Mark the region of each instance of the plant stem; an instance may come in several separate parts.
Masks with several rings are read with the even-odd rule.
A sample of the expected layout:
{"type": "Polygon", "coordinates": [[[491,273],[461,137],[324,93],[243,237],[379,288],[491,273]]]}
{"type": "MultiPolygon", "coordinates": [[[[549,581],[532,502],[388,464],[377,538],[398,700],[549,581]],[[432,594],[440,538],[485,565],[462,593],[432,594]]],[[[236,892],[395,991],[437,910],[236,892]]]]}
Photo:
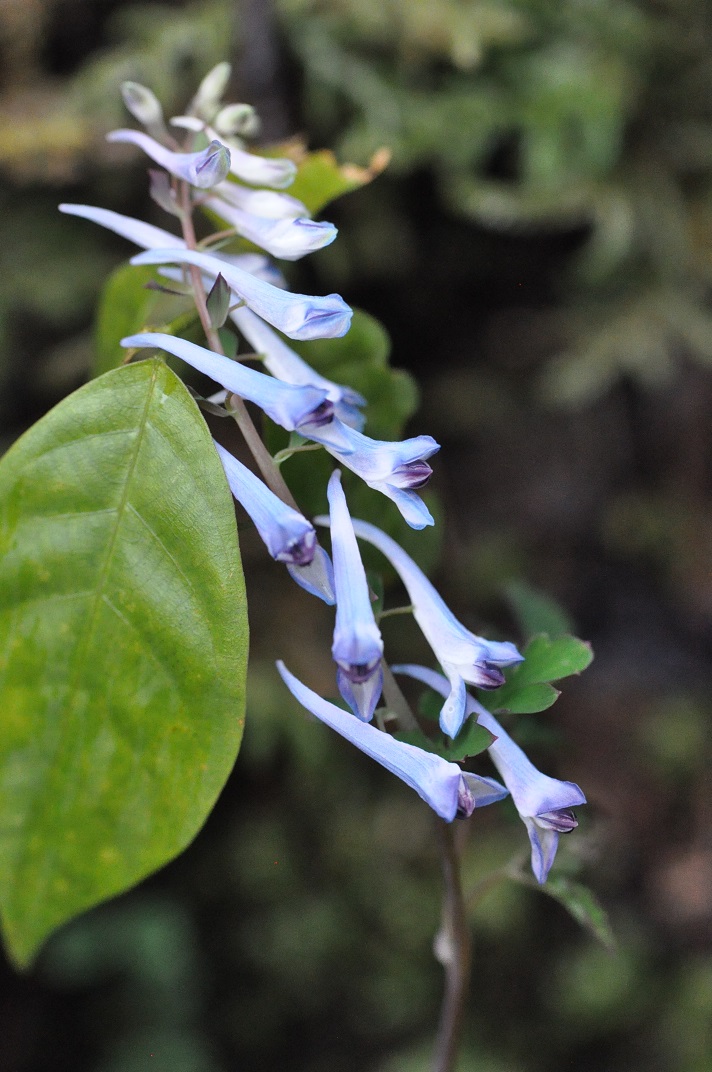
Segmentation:
{"type": "Polygon", "coordinates": [[[454,825],[438,819],[437,824],[444,884],[442,925],[436,946],[436,955],[445,968],[445,988],[434,1055],[433,1072],[454,1072],[460,1044],[464,1017],[465,1002],[468,994],[471,963],[471,938],[461,883],[459,854],[456,843],[454,825]]]}

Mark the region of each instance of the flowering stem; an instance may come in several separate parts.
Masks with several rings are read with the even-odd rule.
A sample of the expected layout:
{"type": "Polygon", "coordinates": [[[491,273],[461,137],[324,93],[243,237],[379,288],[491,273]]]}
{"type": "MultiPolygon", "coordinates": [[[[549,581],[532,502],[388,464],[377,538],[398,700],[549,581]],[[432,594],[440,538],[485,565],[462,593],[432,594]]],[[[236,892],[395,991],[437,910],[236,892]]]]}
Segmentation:
{"type": "Polygon", "coordinates": [[[444,883],[444,889],[441,930],[436,945],[436,955],[445,968],[445,988],[433,1064],[433,1072],[453,1072],[458,1055],[463,1024],[465,1004],[469,988],[471,961],[471,939],[461,882],[459,853],[457,848],[454,825],[438,819],[437,824],[444,883]]]}
{"type": "MultiPolygon", "coordinates": [[[[243,400],[238,395],[228,394],[229,409],[243,436],[268,486],[281,500],[298,511],[298,506],[258,432],[243,400]]],[[[207,305],[207,299],[200,271],[194,264],[188,266],[196,308],[209,346],[215,352],[225,356],[224,350],[218,332],[212,325],[207,305]]],[[[180,216],[183,235],[188,248],[194,250],[198,248],[192,216],[192,207],[190,199],[190,188],[188,182],[182,182],[181,197],[182,211],[180,216]]]]}

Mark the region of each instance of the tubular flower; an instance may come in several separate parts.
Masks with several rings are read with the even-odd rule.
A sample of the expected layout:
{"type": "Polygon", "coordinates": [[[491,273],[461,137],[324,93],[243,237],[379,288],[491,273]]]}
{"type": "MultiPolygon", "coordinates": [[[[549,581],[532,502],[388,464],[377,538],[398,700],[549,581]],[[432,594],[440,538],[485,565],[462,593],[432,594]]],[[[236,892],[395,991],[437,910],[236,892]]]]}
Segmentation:
{"type": "Polygon", "coordinates": [[[423,435],[398,442],[379,441],[370,438],[336,419],[328,429],[321,429],[311,437],[324,446],[339,462],[362,478],[366,484],[390,498],[396,505],[407,523],[415,530],[434,524],[432,515],[414,489],[423,488],[433,471],[425,460],[441,448],[431,436],[423,435]]]}
{"type": "Polygon", "coordinates": [[[278,662],[277,667],[285,683],[295,698],[310,712],[411,787],[440,817],[449,822],[456,818],[468,818],[476,807],[491,803],[506,795],[507,790],[493,779],[480,778],[462,772],[458,765],[417,747],[402,742],[353,716],[320,697],[291,674],[282,662],[278,662]]]}
{"type": "MultiPolygon", "coordinates": [[[[577,826],[573,808],[586,803],[586,798],[577,784],[552,778],[541,773],[506,732],[494,716],[468,694],[467,699],[467,714],[477,713],[477,722],[491,732],[495,738],[488,751],[511,795],[519,814],[527,828],[531,845],[531,866],[536,879],[541,885],[545,882],[555,858],[560,834],[569,832],[577,826]]],[[[395,673],[405,674],[423,682],[444,696],[448,693],[448,682],[443,676],[427,668],[413,665],[400,665],[392,668],[395,673]]]]}
{"type": "Polygon", "coordinates": [[[383,651],[383,641],[372,610],[369,589],[341,483],[340,470],[332,472],[327,491],[330,509],[332,547],[336,600],[336,620],[333,639],[332,654],[337,666],[337,680],[340,693],[358,717],[366,722],[370,721],[381,693],[382,683],[381,659],[383,651]]]}
{"type": "Polygon", "coordinates": [[[337,234],[336,226],[327,222],[318,222],[304,218],[288,218],[276,219],[258,216],[231,205],[218,197],[209,197],[204,203],[204,207],[213,212],[235,229],[237,233],[253,242],[272,255],[279,258],[294,261],[333,242],[337,234]]]}
{"type": "Polygon", "coordinates": [[[366,405],[366,400],[355,390],[335,383],[318,374],[277,335],[269,326],[243,305],[230,314],[232,320],[252,347],[263,357],[264,365],[273,376],[290,384],[315,386],[326,390],[328,399],[334,404],[334,416],[346,424],[360,429],[365,419],[357,408],[366,405]]]}
{"type": "Polygon", "coordinates": [[[219,444],[214,443],[223,467],[232,493],[250,516],[270,554],[275,560],[285,563],[290,574],[300,586],[330,605],[335,603],[333,573],[329,557],[317,542],[314,528],[308,520],[276,496],[260,479],[219,444]]]}
{"type": "Polygon", "coordinates": [[[296,339],[310,339],[342,336],[347,332],[351,321],[352,311],[339,295],[334,294],[321,297],[303,295],[281,290],[210,254],[168,248],[163,250],[149,250],[132,258],[132,264],[160,264],[183,263],[195,265],[214,279],[221,272],[230,288],[257,314],[290,337],[296,339]]]}
{"type": "Polygon", "coordinates": [[[495,688],[503,683],[504,677],[500,668],[521,662],[523,658],[511,642],[492,642],[473,634],[458,621],[420,569],[395,541],[370,523],[354,520],[353,524],[356,535],[377,546],[398,572],[409,594],[415,618],[450,681],[450,691],[440,713],[440,726],[449,737],[454,738],[459,731],[466,716],[466,695],[465,682],[484,688],[495,688]]]}
{"type": "Polygon", "coordinates": [[[327,400],[325,391],[314,387],[299,387],[284,383],[198,345],[170,335],[156,332],[136,334],[120,340],[123,346],[134,348],[151,347],[162,349],[174,355],[219,383],[229,391],[258,405],[278,424],[290,431],[299,431],[308,434],[311,429],[332,419],[332,406],[327,400]]]}
{"type": "Polygon", "coordinates": [[[224,181],[230,169],[230,150],[219,141],[215,140],[203,151],[192,153],[179,153],[168,149],[159,142],[143,132],[129,129],[121,129],[107,133],[107,140],[113,142],[130,142],[143,149],[148,156],[171,174],[201,189],[209,189],[224,181]]]}

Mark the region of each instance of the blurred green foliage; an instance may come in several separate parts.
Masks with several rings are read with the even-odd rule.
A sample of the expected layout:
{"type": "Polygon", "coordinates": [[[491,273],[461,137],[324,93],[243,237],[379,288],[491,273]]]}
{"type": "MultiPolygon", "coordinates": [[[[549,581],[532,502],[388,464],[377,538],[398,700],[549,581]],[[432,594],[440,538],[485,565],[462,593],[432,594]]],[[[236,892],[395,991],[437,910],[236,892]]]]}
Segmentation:
{"type": "Polygon", "coordinates": [[[353,0],[277,0],[287,35],[305,74],[304,104],[310,127],[349,158],[366,159],[382,144],[393,150],[392,172],[403,175],[425,167],[434,174],[443,208],[499,234],[523,234],[579,231],[580,248],[558,280],[558,331],[566,343],[550,342],[552,358],[538,376],[542,401],[575,407],[595,400],[623,376],[644,386],[669,380],[683,355],[709,365],[712,360],[712,317],[707,300],[712,260],[712,65],[706,0],[612,0],[588,5],[572,0],[434,0],[424,3],[353,0]]]}

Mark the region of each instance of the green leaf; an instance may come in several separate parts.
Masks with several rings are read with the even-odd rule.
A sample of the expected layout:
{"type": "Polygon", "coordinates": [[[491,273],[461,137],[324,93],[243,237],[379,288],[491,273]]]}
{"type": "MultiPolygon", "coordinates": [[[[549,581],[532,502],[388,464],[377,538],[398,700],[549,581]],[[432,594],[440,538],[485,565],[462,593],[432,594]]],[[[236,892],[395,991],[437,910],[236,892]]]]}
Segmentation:
{"type": "Polygon", "coordinates": [[[520,686],[517,682],[506,682],[501,688],[487,692],[481,692],[478,697],[485,707],[494,713],[506,713],[519,714],[536,713],[547,709],[553,705],[561,693],[550,684],[540,683],[520,686]]]}
{"type": "MultiPolygon", "coordinates": [[[[146,288],[145,284],[155,281],[157,271],[151,266],[135,266],[124,264],[115,270],[109,277],[103,289],[98,306],[95,330],[96,346],[96,356],[93,374],[97,376],[122,365],[125,361],[127,352],[120,344],[120,340],[125,336],[139,332],[148,327],[170,322],[186,308],[186,299],[146,288]]],[[[187,320],[192,322],[196,315],[192,311],[187,320]]]]}
{"type": "Polygon", "coordinates": [[[506,595],[522,632],[527,639],[541,633],[553,638],[572,633],[574,626],[566,612],[548,595],[539,591],[522,581],[512,581],[507,586],[506,595]]]}
{"type": "Polygon", "coordinates": [[[445,750],[444,755],[449,760],[457,762],[479,754],[487,749],[492,743],[494,735],[485,728],[478,725],[474,718],[470,718],[464,725],[457,737],[445,750]]]}
{"type": "Polygon", "coordinates": [[[532,639],[524,651],[525,660],[512,669],[506,681],[520,685],[556,681],[584,670],[591,663],[593,655],[589,644],[571,636],[565,636],[552,639],[546,636],[541,635],[532,639]]]}
{"type": "Polygon", "coordinates": [[[561,903],[578,923],[600,941],[609,952],[614,952],[617,944],[607,913],[590,889],[582,884],[560,876],[550,876],[545,884],[538,887],[541,891],[561,903]]]}
{"type": "Polygon", "coordinates": [[[242,734],[247,646],[246,604],[232,501],[208,431],[188,392],[164,362],[154,359],[116,369],[78,390],[29,430],[0,461],[0,719],[0,911],[10,954],[19,965],[27,964],[47,935],[67,919],[136,883],[179,853],[199,831],[233,765],[242,734]]]}
{"type": "Polygon", "coordinates": [[[321,150],[304,154],[299,161],[297,174],[288,191],[290,195],[303,202],[311,214],[318,214],[327,204],[341,196],[371,182],[386,166],[390,157],[387,151],[381,150],[374,154],[367,168],[354,165],[339,165],[333,153],[329,150],[321,150]]]}

